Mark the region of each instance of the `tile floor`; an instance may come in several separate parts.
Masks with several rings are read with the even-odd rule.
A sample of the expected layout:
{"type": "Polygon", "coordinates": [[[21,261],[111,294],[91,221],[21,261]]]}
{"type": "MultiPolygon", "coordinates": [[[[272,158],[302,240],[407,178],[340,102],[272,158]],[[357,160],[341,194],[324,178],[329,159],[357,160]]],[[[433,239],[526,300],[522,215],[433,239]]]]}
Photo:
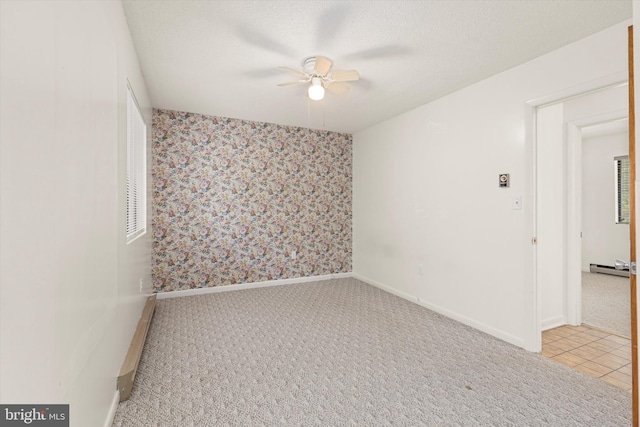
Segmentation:
{"type": "Polygon", "coordinates": [[[631,369],[631,344],[630,339],[611,334],[588,326],[573,326],[567,325],[542,332],[542,355],[577,370],[629,391],[631,391],[632,384],[631,369]]]}

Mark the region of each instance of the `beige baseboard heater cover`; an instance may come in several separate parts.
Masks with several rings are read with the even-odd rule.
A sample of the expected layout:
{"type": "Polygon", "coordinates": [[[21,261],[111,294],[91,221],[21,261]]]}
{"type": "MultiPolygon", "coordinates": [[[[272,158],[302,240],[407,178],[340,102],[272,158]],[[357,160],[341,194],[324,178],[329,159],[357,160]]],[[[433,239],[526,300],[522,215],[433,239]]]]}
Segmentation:
{"type": "Polygon", "coordinates": [[[117,387],[120,393],[120,402],[128,399],[131,393],[137,369],[147,334],[155,308],[156,298],[155,294],[148,298],[141,317],[139,321],[128,351],[117,380],[117,387]]]}

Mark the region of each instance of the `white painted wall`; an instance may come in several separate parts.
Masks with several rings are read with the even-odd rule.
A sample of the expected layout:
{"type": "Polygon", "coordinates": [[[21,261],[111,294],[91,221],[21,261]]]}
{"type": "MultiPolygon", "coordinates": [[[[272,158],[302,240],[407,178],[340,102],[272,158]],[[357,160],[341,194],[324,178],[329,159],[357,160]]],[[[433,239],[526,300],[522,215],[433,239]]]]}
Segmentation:
{"type": "Polygon", "coordinates": [[[70,403],[72,426],[98,426],[107,424],[116,399],[116,379],[145,301],[139,290],[138,280],[150,281],[150,232],[130,246],[124,244],[124,194],[126,143],[126,82],[129,78],[150,124],[150,106],[120,2],[1,1],[0,9],[0,208],[0,403],[70,403]]]}
{"type": "Polygon", "coordinates": [[[354,271],[355,275],[517,345],[535,349],[531,323],[533,302],[536,297],[532,283],[533,250],[530,241],[533,234],[532,207],[533,195],[532,148],[533,132],[528,126],[531,117],[525,102],[604,77],[626,72],[626,22],[611,28],[365,130],[354,135],[354,209],[354,271]],[[511,188],[498,188],[498,173],[511,173],[511,188]],[[523,196],[523,210],[512,210],[513,197],[523,196]],[[425,266],[423,275],[418,274],[418,264],[425,266]]]}
{"type": "Polygon", "coordinates": [[[629,234],[629,224],[615,224],[615,196],[614,157],[628,155],[628,127],[626,132],[601,135],[590,138],[582,138],[582,168],[583,172],[582,193],[582,271],[589,271],[589,264],[613,265],[616,259],[628,261],[630,251],[629,234]]]}

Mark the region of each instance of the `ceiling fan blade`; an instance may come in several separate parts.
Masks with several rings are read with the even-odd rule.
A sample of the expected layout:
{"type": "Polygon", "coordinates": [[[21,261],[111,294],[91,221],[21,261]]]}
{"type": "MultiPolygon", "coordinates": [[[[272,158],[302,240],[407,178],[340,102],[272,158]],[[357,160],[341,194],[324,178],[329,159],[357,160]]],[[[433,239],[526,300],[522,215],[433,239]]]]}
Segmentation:
{"type": "Polygon", "coordinates": [[[316,59],[314,72],[319,75],[326,75],[331,67],[332,63],[329,59],[319,56],[316,59]]]}
{"type": "Polygon", "coordinates": [[[288,86],[295,85],[308,82],[308,80],[298,80],[300,81],[289,82],[281,83],[276,86],[288,86]]]}
{"type": "Polygon", "coordinates": [[[301,71],[289,67],[281,66],[277,68],[279,68],[281,69],[292,73],[303,77],[308,78],[309,76],[305,73],[301,71]]]}
{"type": "Polygon", "coordinates": [[[346,84],[338,82],[333,82],[326,85],[327,90],[336,94],[341,95],[346,93],[350,90],[350,86],[346,84]]]}
{"type": "Polygon", "coordinates": [[[347,81],[355,81],[359,79],[359,75],[358,71],[354,70],[343,70],[341,71],[333,71],[329,76],[330,79],[336,82],[347,81]]]}
{"type": "Polygon", "coordinates": [[[269,38],[267,33],[256,31],[247,27],[237,27],[236,31],[239,37],[249,44],[261,49],[269,51],[288,57],[290,57],[296,53],[290,48],[292,47],[283,44],[274,39],[269,38]]]}

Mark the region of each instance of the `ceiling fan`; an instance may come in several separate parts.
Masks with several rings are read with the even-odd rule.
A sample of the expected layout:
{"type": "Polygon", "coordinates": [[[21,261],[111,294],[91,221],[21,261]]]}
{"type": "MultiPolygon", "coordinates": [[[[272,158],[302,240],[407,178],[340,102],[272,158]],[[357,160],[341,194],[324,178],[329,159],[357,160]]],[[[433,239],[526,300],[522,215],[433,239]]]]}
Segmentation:
{"type": "Polygon", "coordinates": [[[284,86],[295,85],[305,83],[311,83],[308,89],[308,95],[311,100],[320,100],[324,98],[325,89],[337,94],[344,94],[350,90],[350,86],[342,82],[353,81],[359,80],[359,73],[355,70],[345,70],[331,71],[332,61],[325,57],[319,56],[313,56],[304,59],[302,63],[303,71],[283,66],[279,68],[290,72],[301,78],[296,81],[278,84],[278,86],[284,86]]]}

